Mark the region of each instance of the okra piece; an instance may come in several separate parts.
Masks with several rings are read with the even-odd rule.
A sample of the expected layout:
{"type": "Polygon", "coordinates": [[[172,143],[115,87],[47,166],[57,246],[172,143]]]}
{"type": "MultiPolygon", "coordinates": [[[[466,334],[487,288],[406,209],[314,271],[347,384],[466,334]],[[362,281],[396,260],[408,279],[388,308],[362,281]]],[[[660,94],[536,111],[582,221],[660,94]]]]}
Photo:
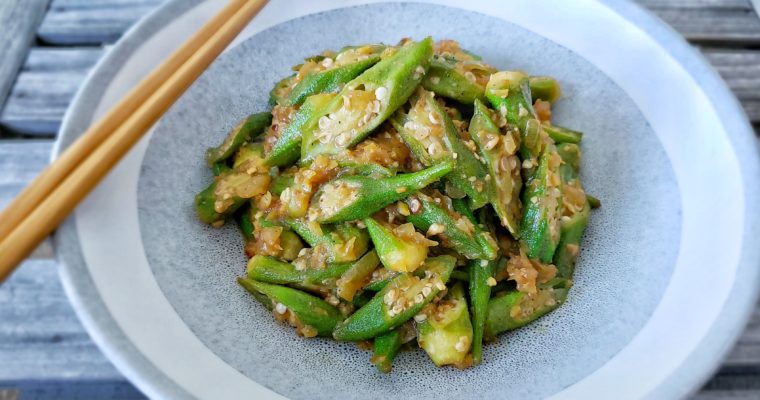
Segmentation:
{"type": "Polygon", "coordinates": [[[499,334],[506,331],[516,329],[526,325],[560,306],[565,300],[569,289],[565,287],[555,288],[540,288],[537,294],[531,295],[514,290],[493,298],[489,301],[485,326],[485,338],[492,339],[499,334]]]}
{"type": "Polygon", "coordinates": [[[277,104],[282,104],[284,100],[293,87],[296,83],[297,78],[297,74],[293,74],[277,82],[271,90],[269,94],[269,105],[273,106],[277,104]]]}
{"type": "Polygon", "coordinates": [[[382,60],[345,85],[335,98],[322,108],[302,129],[304,141],[301,151],[302,161],[307,161],[319,154],[338,154],[355,145],[365,138],[403,104],[407,101],[426,73],[433,53],[432,40],[427,38],[419,42],[413,42],[401,47],[392,55],[382,60]]]}
{"type": "Polygon", "coordinates": [[[248,199],[266,193],[271,179],[268,173],[268,169],[263,166],[263,146],[259,143],[254,144],[248,144],[240,148],[236,154],[232,170],[223,173],[215,178],[213,182],[196,196],[195,203],[198,217],[204,222],[214,224],[222,221],[232,214],[245,204],[248,199]]]}
{"type": "Polygon", "coordinates": [[[468,259],[492,259],[496,258],[498,248],[495,241],[488,232],[484,232],[477,224],[472,223],[468,218],[452,212],[437,203],[429,196],[419,194],[406,201],[411,210],[417,210],[406,217],[417,229],[430,235],[440,237],[443,245],[453,249],[468,259]]]}
{"type": "Polygon", "coordinates": [[[352,301],[357,293],[361,290],[364,285],[369,279],[372,273],[380,263],[376,250],[371,250],[357,261],[352,263],[350,267],[346,271],[342,273],[340,277],[336,282],[336,293],[338,297],[348,301],[352,301]]]}
{"type": "Polygon", "coordinates": [[[469,126],[469,135],[475,143],[492,179],[489,181],[488,190],[489,201],[496,212],[502,225],[517,239],[520,235],[519,226],[520,222],[522,205],[520,199],[520,191],[522,187],[521,168],[521,163],[516,153],[519,146],[519,136],[512,130],[503,136],[497,124],[493,119],[491,111],[478,100],[474,101],[474,113],[469,126]]]}
{"type": "Polygon", "coordinates": [[[261,282],[284,285],[293,285],[302,288],[311,290],[317,287],[328,287],[333,286],[340,277],[354,265],[353,263],[332,263],[327,265],[323,268],[309,268],[302,270],[298,270],[293,264],[281,261],[274,257],[268,256],[257,255],[249,260],[247,267],[247,274],[248,278],[261,282]]]}
{"type": "Polygon", "coordinates": [[[512,126],[517,128],[520,133],[520,155],[523,160],[536,161],[544,146],[544,133],[532,105],[532,101],[528,78],[526,74],[516,71],[501,71],[492,75],[486,87],[486,97],[496,111],[512,126]]]}
{"type": "Polygon", "coordinates": [[[336,95],[332,93],[325,93],[309,96],[295,114],[292,119],[284,129],[267,156],[266,161],[267,165],[280,167],[292,164],[299,159],[302,140],[302,133],[318,116],[319,111],[327,104],[331,102],[336,95]]]}
{"type": "MultiPolygon", "coordinates": [[[[298,328],[299,333],[306,337],[317,336],[331,336],[336,325],[341,321],[341,314],[337,309],[321,299],[293,288],[260,282],[247,278],[238,278],[238,282],[249,292],[265,295],[271,302],[274,312],[284,316],[287,312],[296,317],[289,321],[298,328]]],[[[256,299],[262,299],[259,295],[256,299]]]]}
{"type": "Polygon", "coordinates": [[[454,160],[448,160],[417,172],[402,174],[386,178],[375,179],[370,177],[358,175],[346,176],[335,179],[323,185],[311,200],[309,215],[316,215],[316,220],[322,223],[332,223],[366,218],[388,205],[402,199],[440,179],[450,173],[454,168],[454,160]]]}
{"type": "Polygon", "coordinates": [[[533,76],[529,78],[529,85],[532,99],[534,100],[538,99],[552,103],[558,100],[561,94],[559,83],[553,77],[545,76],[533,76]]]}
{"type": "Polygon", "coordinates": [[[550,263],[552,259],[559,240],[562,199],[562,188],[559,170],[562,160],[554,146],[550,145],[540,158],[538,168],[533,178],[527,185],[523,194],[524,211],[520,231],[520,242],[526,249],[528,257],[532,259],[537,259],[544,263],[550,263]]]}
{"type": "Polygon", "coordinates": [[[391,121],[396,130],[418,160],[427,166],[446,160],[456,159],[457,166],[446,178],[455,189],[469,196],[470,208],[475,209],[480,208],[488,202],[485,177],[487,172],[485,168],[475,156],[465,145],[460,138],[458,131],[452,120],[435,99],[432,92],[419,89],[411,99],[411,108],[407,114],[402,109],[394,115],[391,121]]]}
{"type": "Polygon", "coordinates": [[[263,112],[250,115],[230,131],[222,144],[217,147],[208,149],[206,153],[206,159],[209,166],[212,166],[229,158],[241,147],[243,143],[253,140],[263,133],[272,121],[272,116],[270,112],[263,112]]]}
{"type": "MultiPolygon", "coordinates": [[[[330,67],[324,70],[307,75],[293,87],[289,94],[285,97],[281,104],[288,106],[298,106],[308,97],[315,94],[337,91],[345,84],[358,76],[368,68],[380,61],[380,54],[386,47],[381,45],[373,45],[350,48],[338,54],[334,60],[330,57],[330,67]]],[[[322,65],[327,65],[327,59],[322,59],[322,65]]]]}
{"type": "Polygon", "coordinates": [[[373,348],[373,356],[371,359],[372,364],[374,364],[379,372],[388,373],[392,370],[392,364],[402,345],[402,333],[400,329],[394,329],[387,333],[377,336],[374,341],[373,348]]]}
{"type": "Polygon", "coordinates": [[[473,339],[473,328],[471,322],[467,304],[461,282],[452,287],[442,301],[425,309],[425,319],[417,323],[417,340],[419,344],[426,352],[436,366],[453,365],[463,368],[468,366],[467,358],[473,339]]]}
{"type": "Polygon", "coordinates": [[[475,100],[483,98],[485,87],[477,82],[474,72],[468,71],[468,75],[457,68],[457,62],[436,56],[431,63],[428,72],[422,82],[422,87],[440,96],[452,99],[463,104],[470,104],[475,100]]]}
{"type": "Polygon", "coordinates": [[[469,264],[469,286],[470,304],[472,316],[473,334],[472,351],[473,363],[477,365],[482,361],[482,346],[489,301],[491,293],[491,283],[495,284],[493,277],[493,271],[496,261],[474,260],[469,264]]]}
{"type": "Polygon", "coordinates": [[[271,185],[269,190],[273,195],[280,196],[285,189],[289,187],[293,186],[295,179],[294,175],[278,175],[272,179],[271,185]]]}
{"type": "Polygon", "coordinates": [[[399,226],[394,229],[384,225],[376,221],[372,218],[365,218],[364,222],[380,259],[382,263],[386,268],[398,272],[412,272],[422,265],[425,261],[428,253],[428,249],[433,243],[417,232],[411,224],[406,224],[399,226]]]}
{"type": "Polygon", "coordinates": [[[550,125],[546,123],[542,123],[542,128],[555,143],[572,143],[576,144],[581,142],[584,133],[577,131],[573,130],[556,125],[550,125]]]}
{"type": "Polygon", "coordinates": [[[347,262],[356,260],[367,251],[369,243],[369,235],[363,230],[357,228],[356,226],[348,224],[322,225],[314,221],[310,221],[303,219],[285,219],[283,222],[294,231],[316,251],[322,251],[326,252],[328,262],[347,262]]]}
{"type": "Polygon", "coordinates": [[[587,194],[587,199],[591,208],[594,209],[601,207],[601,200],[591,195],[587,194]]]}
{"type": "Polygon", "coordinates": [[[214,175],[214,176],[218,176],[226,172],[231,170],[231,169],[227,164],[225,161],[219,161],[221,162],[214,163],[212,167],[212,171],[214,175]]]}
{"type": "Polygon", "coordinates": [[[396,328],[417,314],[422,308],[436,297],[440,291],[446,288],[445,284],[448,280],[457,260],[451,256],[439,256],[427,259],[422,269],[426,272],[423,278],[407,273],[401,273],[395,277],[365,305],[337,326],[332,334],[336,340],[347,341],[355,341],[366,340],[388,332],[396,328]]]}
{"type": "Polygon", "coordinates": [[[470,279],[469,274],[467,271],[463,271],[463,270],[458,269],[454,271],[453,271],[451,275],[451,279],[464,282],[469,282],[470,279]]]}
{"type": "Polygon", "coordinates": [[[558,152],[563,162],[560,168],[560,175],[563,186],[563,195],[562,216],[560,220],[560,240],[553,260],[557,270],[557,276],[563,278],[570,279],[574,271],[575,263],[579,250],[579,244],[588,221],[590,205],[587,197],[578,178],[580,163],[580,148],[575,144],[564,143],[557,146],[558,152]]]}
{"type": "Polygon", "coordinates": [[[245,239],[250,240],[254,237],[254,225],[251,216],[251,209],[247,208],[237,214],[236,221],[245,239]]]}

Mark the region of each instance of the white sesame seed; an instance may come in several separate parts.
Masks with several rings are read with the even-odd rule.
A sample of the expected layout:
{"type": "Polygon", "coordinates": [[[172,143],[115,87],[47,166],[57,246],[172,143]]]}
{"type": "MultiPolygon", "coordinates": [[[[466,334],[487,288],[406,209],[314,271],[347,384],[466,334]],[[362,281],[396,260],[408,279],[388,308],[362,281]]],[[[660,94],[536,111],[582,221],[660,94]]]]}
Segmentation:
{"type": "Polygon", "coordinates": [[[496,285],[497,283],[494,277],[489,277],[486,282],[488,286],[492,287],[496,285]]]}
{"type": "Polygon", "coordinates": [[[384,100],[387,96],[388,92],[387,88],[381,86],[377,88],[374,91],[376,99],[380,100],[380,101],[384,100]]]}
{"type": "Polygon", "coordinates": [[[442,224],[438,223],[432,223],[427,231],[427,236],[432,236],[441,233],[445,230],[445,228],[442,224]]]}
{"type": "Polygon", "coordinates": [[[478,179],[474,176],[470,176],[468,179],[469,182],[474,182],[478,179]]]}
{"type": "Polygon", "coordinates": [[[528,169],[526,168],[531,168],[532,166],[533,165],[531,160],[529,159],[527,159],[522,162],[522,167],[528,169]]]}
{"type": "Polygon", "coordinates": [[[323,130],[329,126],[331,121],[330,120],[328,116],[323,116],[318,120],[318,124],[319,128],[323,130]]]}
{"type": "Polygon", "coordinates": [[[330,68],[333,64],[334,63],[333,59],[328,57],[328,58],[323,59],[322,62],[323,67],[328,68],[330,68]]]}
{"type": "Polygon", "coordinates": [[[457,159],[458,155],[455,151],[452,155],[453,160],[454,159],[457,159]]]}
{"type": "Polygon", "coordinates": [[[277,303],[275,307],[275,311],[279,314],[283,314],[287,311],[287,307],[283,304],[281,303],[277,303]]]}
{"type": "Polygon", "coordinates": [[[480,264],[482,267],[486,267],[488,265],[488,261],[486,260],[480,260],[480,264]]]}
{"type": "Polygon", "coordinates": [[[420,74],[424,74],[425,72],[425,68],[420,65],[418,65],[415,69],[415,73],[420,74]]]}
{"type": "Polygon", "coordinates": [[[418,314],[414,316],[414,320],[417,322],[422,322],[426,320],[427,319],[427,315],[425,314],[418,314]]]}

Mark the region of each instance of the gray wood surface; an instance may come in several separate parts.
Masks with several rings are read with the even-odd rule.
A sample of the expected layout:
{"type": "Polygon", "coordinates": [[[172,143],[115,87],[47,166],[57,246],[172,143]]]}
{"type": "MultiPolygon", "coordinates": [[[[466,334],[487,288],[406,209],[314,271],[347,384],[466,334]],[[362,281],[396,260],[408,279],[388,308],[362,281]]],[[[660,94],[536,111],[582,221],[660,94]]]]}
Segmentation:
{"type": "Polygon", "coordinates": [[[0,1],[0,43],[2,43],[2,60],[0,64],[0,107],[3,104],[17,71],[23,63],[29,48],[35,40],[35,32],[40,21],[45,12],[48,0],[27,0],[23,2],[9,1],[0,1]]]}
{"type": "MultiPolygon", "coordinates": [[[[53,0],[37,31],[37,44],[23,63],[23,54],[16,62],[4,56],[0,65],[0,107],[2,107],[2,82],[15,82],[4,107],[0,112],[0,129],[49,139],[0,139],[0,208],[4,207],[47,163],[54,136],[69,102],[90,69],[105,52],[104,46],[115,41],[134,21],[160,4],[163,0],[53,0]]],[[[133,399],[143,397],[101,354],[77,319],[60,285],[50,243],[46,242],[0,289],[0,400],[85,398],[90,399],[133,399]]],[[[697,45],[739,98],[753,121],[760,124],[760,19],[753,13],[749,0],[638,0],[697,45]]],[[[760,307],[757,307],[751,322],[717,373],[694,398],[700,400],[735,400],[760,399],[760,307]]],[[[41,14],[28,7],[45,3],[50,0],[0,0],[0,50],[9,48],[7,43],[32,43],[34,28],[26,28],[26,42],[5,32],[23,25],[25,21],[12,21],[8,26],[8,9],[22,10],[29,26],[37,26],[41,14]]]]}

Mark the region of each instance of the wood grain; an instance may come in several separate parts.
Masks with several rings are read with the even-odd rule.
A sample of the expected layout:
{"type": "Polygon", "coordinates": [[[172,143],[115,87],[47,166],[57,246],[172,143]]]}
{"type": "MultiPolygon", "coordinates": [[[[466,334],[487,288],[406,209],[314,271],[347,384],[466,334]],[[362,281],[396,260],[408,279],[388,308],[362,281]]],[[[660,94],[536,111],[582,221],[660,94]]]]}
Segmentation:
{"type": "Polygon", "coordinates": [[[0,44],[2,44],[2,60],[0,64],[0,107],[3,103],[13,83],[16,72],[22,65],[30,47],[35,40],[35,31],[46,9],[48,0],[26,0],[22,2],[12,1],[0,1],[0,44]]]}

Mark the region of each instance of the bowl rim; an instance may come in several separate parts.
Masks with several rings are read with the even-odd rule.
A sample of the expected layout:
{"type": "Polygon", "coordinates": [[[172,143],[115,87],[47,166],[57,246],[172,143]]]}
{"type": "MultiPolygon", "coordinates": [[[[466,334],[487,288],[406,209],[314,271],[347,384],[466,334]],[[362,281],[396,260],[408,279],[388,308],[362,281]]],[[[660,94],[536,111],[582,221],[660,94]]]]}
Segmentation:
{"type": "MultiPolygon", "coordinates": [[[[698,51],[691,47],[680,34],[639,5],[623,0],[593,0],[604,5],[642,29],[671,55],[686,71],[695,82],[711,95],[711,104],[723,125],[738,160],[741,173],[746,205],[760,204],[760,150],[753,130],[740,104],[723,80],[698,51]]],[[[78,249],[66,249],[62,242],[62,237],[71,237],[79,247],[75,224],[75,216],[71,216],[55,235],[55,246],[61,268],[60,273],[64,289],[80,320],[98,346],[124,375],[149,397],[192,397],[192,395],[170,380],[136,349],[109,314],[89,276],[79,274],[74,265],[84,262],[78,249]]],[[[697,390],[719,366],[719,362],[731,348],[751,316],[760,294],[760,249],[753,248],[751,238],[760,236],[760,215],[747,209],[744,229],[741,257],[737,265],[736,283],[723,308],[733,312],[722,312],[699,347],[707,350],[692,351],[675,373],[665,379],[652,395],[656,397],[684,396],[697,390]]],[[[65,115],[52,152],[53,159],[80,134],[74,128],[79,123],[90,121],[93,105],[100,99],[107,84],[144,41],[155,34],[165,22],[185,13],[204,1],[202,0],[171,0],[153,11],[128,30],[112,49],[93,68],[80,88],[65,115]]]]}

